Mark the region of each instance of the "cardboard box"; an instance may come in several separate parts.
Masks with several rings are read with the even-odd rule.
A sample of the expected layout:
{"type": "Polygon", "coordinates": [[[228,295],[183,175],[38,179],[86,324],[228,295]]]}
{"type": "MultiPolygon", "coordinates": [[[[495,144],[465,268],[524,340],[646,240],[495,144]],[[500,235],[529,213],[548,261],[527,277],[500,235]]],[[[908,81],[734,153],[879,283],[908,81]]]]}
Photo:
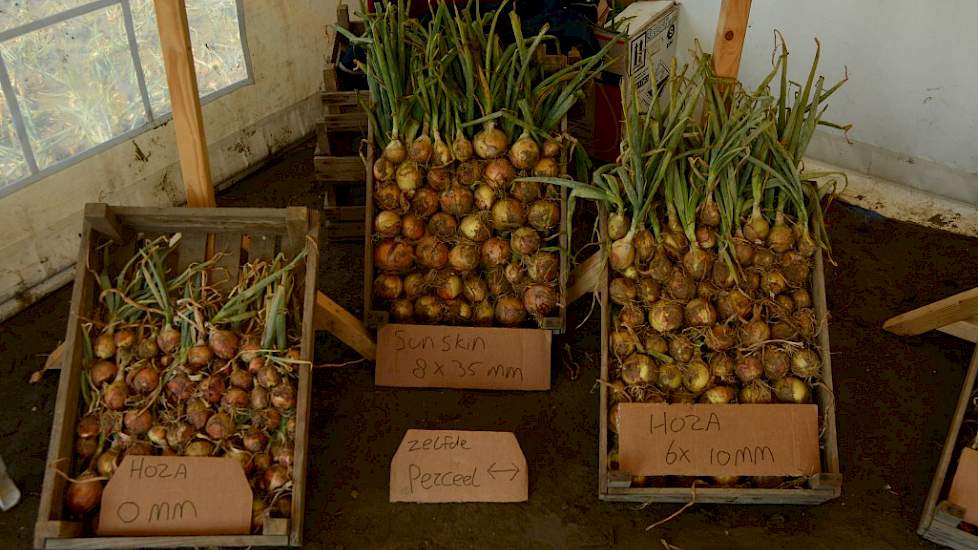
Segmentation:
{"type": "Polygon", "coordinates": [[[651,103],[653,86],[653,74],[656,83],[662,83],[667,76],[674,58],[677,40],[679,5],[671,0],[635,1],[617,15],[611,23],[615,28],[596,28],[594,33],[601,46],[614,39],[615,43],[608,55],[615,60],[606,71],[623,77],[629,76],[634,80],[637,91],[643,105],[651,103]],[[620,31],[627,32],[626,38],[615,38],[620,31]]]}

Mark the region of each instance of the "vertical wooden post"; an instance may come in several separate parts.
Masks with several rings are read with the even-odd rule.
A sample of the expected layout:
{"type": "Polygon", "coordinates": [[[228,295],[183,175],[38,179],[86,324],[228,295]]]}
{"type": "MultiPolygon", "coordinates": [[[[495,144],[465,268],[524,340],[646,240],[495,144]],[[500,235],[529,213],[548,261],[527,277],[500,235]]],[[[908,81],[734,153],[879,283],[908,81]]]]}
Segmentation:
{"type": "Polygon", "coordinates": [[[213,185],[209,169],[209,160],[203,122],[186,10],[184,0],[154,0],[162,51],[167,77],[183,181],[186,189],[188,207],[216,207],[213,185]]]}
{"type": "Polygon", "coordinates": [[[743,45],[747,29],[751,4],[751,0],[722,0],[714,42],[713,59],[714,70],[717,76],[729,78],[737,78],[743,45]]]}

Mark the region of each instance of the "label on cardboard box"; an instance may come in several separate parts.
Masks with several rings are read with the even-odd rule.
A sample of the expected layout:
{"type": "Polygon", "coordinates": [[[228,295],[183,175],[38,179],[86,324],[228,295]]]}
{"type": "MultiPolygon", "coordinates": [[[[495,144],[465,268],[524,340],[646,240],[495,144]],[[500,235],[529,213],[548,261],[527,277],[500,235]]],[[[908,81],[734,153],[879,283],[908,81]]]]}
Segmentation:
{"type": "Polygon", "coordinates": [[[545,390],[550,388],[550,360],[551,332],[546,330],[485,327],[468,327],[388,324],[378,329],[378,337],[375,379],[376,385],[404,387],[434,387],[464,389],[545,390]]]}
{"type": "Polygon", "coordinates": [[[525,502],[528,498],[528,480],[526,459],[513,432],[503,432],[411,429],[407,431],[391,463],[390,478],[390,502],[411,502],[428,503],[451,502],[525,502]]]}
{"type": "Polygon", "coordinates": [[[817,405],[777,404],[739,405],[623,403],[619,405],[619,455],[620,469],[633,475],[738,476],[810,476],[820,471],[817,405]]]}
{"type": "Polygon", "coordinates": [[[252,492],[239,462],[227,457],[192,457],[126,456],[107,484],[103,493],[97,533],[102,536],[197,535],[229,535],[250,533],[252,509],[252,492]]]}
{"type": "Polygon", "coordinates": [[[973,525],[978,525],[978,450],[965,447],[962,451],[948,497],[949,502],[965,511],[964,521],[973,525]]]}

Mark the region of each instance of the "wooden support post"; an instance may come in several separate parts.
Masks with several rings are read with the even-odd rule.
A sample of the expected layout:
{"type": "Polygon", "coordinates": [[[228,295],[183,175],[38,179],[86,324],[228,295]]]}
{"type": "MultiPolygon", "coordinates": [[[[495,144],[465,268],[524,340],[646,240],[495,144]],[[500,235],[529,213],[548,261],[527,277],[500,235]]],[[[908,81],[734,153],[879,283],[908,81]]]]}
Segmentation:
{"type": "Polygon", "coordinates": [[[376,345],[363,323],[337,304],[322,292],[318,292],[316,299],[316,309],[314,319],[314,325],[316,329],[330,332],[365,358],[371,361],[375,360],[376,350],[376,345]]]}
{"type": "Polygon", "coordinates": [[[193,55],[184,0],[154,0],[164,63],[166,71],[182,175],[186,190],[188,207],[216,207],[213,185],[209,169],[209,163],[193,55]]]}
{"type": "Polygon", "coordinates": [[[727,78],[737,78],[749,16],[751,5],[751,0],[722,0],[714,41],[713,60],[714,71],[719,76],[727,78]]]}
{"type": "Polygon", "coordinates": [[[888,331],[900,335],[915,335],[944,327],[962,322],[973,322],[973,318],[978,315],[978,288],[974,288],[891,318],[884,323],[883,328],[888,331]]]}

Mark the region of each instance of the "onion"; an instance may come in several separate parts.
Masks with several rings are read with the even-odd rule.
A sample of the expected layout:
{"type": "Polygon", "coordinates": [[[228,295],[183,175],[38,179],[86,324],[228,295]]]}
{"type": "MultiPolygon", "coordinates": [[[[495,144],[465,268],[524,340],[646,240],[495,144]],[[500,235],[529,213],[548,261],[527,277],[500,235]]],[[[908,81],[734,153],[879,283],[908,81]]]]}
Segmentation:
{"type": "Polygon", "coordinates": [[[174,352],[180,344],[181,338],[181,332],[170,325],[164,325],[157,336],[157,346],[166,354],[170,354],[174,352]]]}
{"type": "Polygon", "coordinates": [[[649,321],[652,328],[661,333],[671,332],[681,327],[683,322],[684,312],[683,307],[677,303],[673,302],[659,301],[652,306],[649,310],[649,321]]]}
{"type": "Polygon", "coordinates": [[[514,326],[523,322],[526,316],[526,311],[522,301],[512,296],[502,296],[497,301],[494,312],[496,321],[505,326],[514,326]]]}
{"type": "Polygon", "coordinates": [[[727,404],[731,403],[736,399],[737,395],[735,390],[728,386],[715,386],[706,390],[700,397],[700,402],[711,404],[727,404]]]}
{"type": "Polygon", "coordinates": [[[758,379],[763,375],[763,367],[761,361],[755,356],[741,356],[738,360],[735,367],[735,372],[737,377],[742,383],[746,384],[758,379]]]}
{"type": "Polygon", "coordinates": [[[610,407],[609,412],[607,417],[608,427],[610,431],[617,434],[619,431],[621,405],[616,403],[610,407]]]}
{"type": "Polygon", "coordinates": [[[514,167],[507,158],[498,158],[488,162],[484,167],[483,178],[485,182],[492,188],[497,191],[504,191],[508,190],[516,175],[514,167]]]}
{"type": "Polygon", "coordinates": [[[96,387],[100,387],[104,384],[110,382],[116,378],[118,372],[118,368],[116,364],[106,359],[101,359],[93,363],[89,371],[89,376],[92,382],[96,387]]]}
{"type": "Polygon", "coordinates": [[[751,293],[760,288],[761,278],[759,273],[755,270],[744,272],[744,279],[742,285],[743,289],[751,293]]]}
{"type": "Polygon", "coordinates": [[[627,395],[625,384],[620,380],[615,380],[607,384],[609,400],[614,403],[626,402],[630,400],[628,393],[627,395]]]}
{"type": "Polygon", "coordinates": [[[788,355],[784,352],[778,349],[768,347],[763,350],[762,357],[764,372],[765,376],[772,381],[780,380],[786,376],[790,369],[790,361],[788,355]]]}
{"type": "Polygon", "coordinates": [[[688,275],[695,280],[699,281],[705,279],[710,272],[713,262],[713,257],[710,253],[696,245],[692,245],[683,257],[682,260],[683,265],[688,275]]]}
{"type": "Polygon", "coordinates": [[[150,359],[156,357],[159,352],[159,348],[155,338],[151,337],[149,338],[144,338],[139,341],[137,348],[137,355],[142,359],[150,359]]]}
{"type": "Polygon", "coordinates": [[[193,371],[198,370],[208,365],[213,358],[213,350],[208,346],[204,344],[198,344],[188,348],[186,358],[188,367],[193,371]]]}
{"type": "Polygon", "coordinates": [[[816,378],[820,376],[821,372],[821,365],[819,355],[811,349],[806,348],[796,351],[791,357],[791,371],[794,375],[804,379],[816,378]]]}
{"type": "Polygon", "coordinates": [[[87,459],[93,456],[98,451],[99,443],[95,438],[84,439],[80,438],[75,441],[75,452],[78,457],[83,459],[87,459]]]}
{"type": "Polygon", "coordinates": [[[710,301],[716,298],[721,291],[707,281],[702,281],[697,284],[696,297],[710,301]]]}
{"type": "Polygon", "coordinates": [[[539,251],[529,258],[526,264],[528,274],[531,280],[538,283],[551,283],[556,281],[560,271],[560,259],[556,254],[545,251],[539,251]]]}
{"type": "Polygon", "coordinates": [[[419,240],[415,247],[415,256],[420,265],[433,269],[442,269],[447,265],[449,252],[447,245],[433,236],[429,235],[419,240]]]}
{"type": "Polygon", "coordinates": [[[771,267],[774,263],[776,259],[775,255],[770,249],[764,248],[757,248],[754,255],[753,264],[758,267],[765,268],[771,267]]]}
{"type": "Polygon", "coordinates": [[[422,134],[413,140],[408,152],[408,156],[411,160],[421,164],[427,164],[431,158],[433,151],[432,141],[426,134],[422,134]]]}
{"type": "Polygon", "coordinates": [[[474,203],[476,208],[483,211],[491,209],[496,199],[496,192],[487,184],[482,183],[477,186],[474,192],[474,203]]]}
{"type": "Polygon", "coordinates": [[[389,239],[385,239],[377,243],[374,252],[374,261],[376,266],[382,271],[398,273],[407,271],[412,268],[414,261],[414,247],[407,243],[401,241],[389,239]]]}
{"type": "Polygon", "coordinates": [[[205,401],[212,404],[220,402],[227,389],[224,379],[220,374],[213,374],[202,381],[199,385],[199,392],[205,401]]]}
{"type": "Polygon", "coordinates": [[[462,219],[459,225],[459,232],[465,237],[470,240],[478,243],[482,243],[491,237],[492,233],[491,229],[487,222],[486,217],[482,214],[469,214],[462,219]]]}
{"type": "Polygon", "coordinates": [[[212,412],[207,402],[202,399],[196,398],[189,401],[186,408],[186,418],[194,428],[202,429],[206,423],[212,412]]]}
{"type": "Polygon", "coordinates": [[[391,163],[396,165],[402,163],[407,157],[407,150],[403,143],[400,139],[394,138],[385,147],[383,153],[383,157],[389,160],[391,163]]]}
{"type": "Polygon", "coordinates": [[[738,484],[739,480],[739,476],[732,475],[730,476],[715,476],[711,477],[714,485],[720,487],[729,488],[734,487],[738,484]]]}
{"type": "Polygon", "coordinates": [[[269,399],[268,390],[260,385],[256,385],[251,391],[249,395],[249,406],[253,409],[259,410],[268,407],[269,403],[269,399]]]}
{"type": "Polygon", "coordinates": [[[295,408],[296,404],[296,392],[294,387],[288,381],[271,388],[270,399],[272,406],[281,411],[286,411],[295,408]]]}
{"type": "Polygon", "coordinates": [[[444,300],[452,300],[458,297],[462,292],[463,286],[461,277],[455,274],[447,274],[441,278],[436,287],[436,293],[438,297],[444,300]]]}
{"type": "Polygon", "coordinates": [[[523,303],[526,310],[530,315],[538,318],[547,316],[557,308],[557,295],[552,288],[546,285],[538,284],[533,284],[526,288],[523,294],[523,303]]]}
{"type": "Polygon", "coordinates": [[[114,342],[118,352],[119,349],[128,350],[136,343],[136,335],[130,330],[126,329],[122,329],[115,332],[113,336],[114,342]]]}
{"type": "Polygon", "coordinates": [[[636,349],[637,341],[635,335],[628,329],[621,327],[614,330],[610,333],[610,345],[612,353],[615,357],[623,358],[631,354],[636,349]]]}
{"type": "Polygon", "coordinates": [[[214,444],[206,440],[195,440],[186,445],[184,452],[184,456],[193,457],[207,457],[212,455],[215,449],[214,444]]]}
{"type": "Polygon", "coordinates": [[[736,383],[737,379],[735,371],[736,365],[734,361],[725,353],[720,352],[713,354],[710,358],[709,366],[712,376],[718,380],[726,384],[732,384],[736,383]]]}
{"type": "Polygon", "coordinates": [[[769,296],[774,296],[783,292],[787,287],[787,281],[783,274],[777,270],[768,270],[763,272],[761,280],[761,287],[769,296]]]}
{"type": "Polygon", "coordinates": [[[658,377],[658,367],[651,357],[647,355],[639,353],[634,353],[626,358],[621,367],[621,379],[627,385],[641,385],[654,384],[658,377]]]}
{"type": "Polygon", "coordinates": [[[736,289],[729,292],[721,292],[716,301],[717,311],[721,319],[727,320],[735,317],[740,318],[746,316],[751,309],[752,303],[749,297],[741,290],[736,289]]]}
{"type": "Polygon", "coordinates": [[[608,223],[608,230],[609,238],[614,241],[625,237],[629,230],[631,221],[627,214],[620,212],[615,212],[610,215],[608,223]]]}
{"type": "Polygon", "coordinates": [[[436,134],[434,142],[432,158],[432,162],[435,166],[440,167],[446,166],[454,161],[452,149],[436,134]]]}
{"type": "Polygon", "coordinates": [[[474,244],[466,242],[460,242],[450,250],[448,261],[450,266],[455,270],[461,272],[467,272],[475,270],[478,267],[480,259],[480,251],[478,246],[474,244]]]}
{"type": "Polygon", "coordinates": [[[218,412],[209,418],[205,426],[205,431],[211,439],[221,440],[231,435],[234,430],[234,423],[231,417],[226,412],[218,412]]]}
{"type": "Polygon", "coordinates": [[[663,364],[659,366],[658,376],[656,383],[658,387],[664,391],[675,391],[680,389],[683,385],[683,373],[677,365],[673,364],[663,364]]]}
{"type": "Polygon", "coordinates": [[[232,386],[246,390],[250,390],[254,386],[253,376],[247,371],[233,366],[231,372],[229,375],[228,380],[232,386]]]}
{"type": "Polygon", "coordinates": [[[613,303],[623,305],[631,303],[635,301],[637,294],[637,286],[634,281],[625,277],[614,277],[609,284],[609,295],[613,303]]]}
{"type": "Polygon", "coordinates": [[[758,318],[754,318],[741,328],[740,341],[743,346],[748,347],[760,344],[770,339],[770,326],[762,319],[758,318]]]}
{"type": "Polygon", "coordinates": [[[95,468],[101,477],[110,477],[114,474],[119,462],[119,451],[111,449],[100,454],[95,461],[95,468]]]}
{"type": "Polygon", "coordinates": [[[634,304],[626,304],[618,314],[618,322],[627,327],[634,328],[645,324],[645,313],[641,308],[634,304]]]}
{"type": "Polygon", "coordinates": [[[137,370],[130,380],[130,385],[135,392],[141,394],[148,394],[154,391],[159,386],[160,380],[160,374],[158,369],[150,364],[137,370]]]}
{"type": "Polygon", "coordinates": [[[502,267],[486,269],[486,278],[491,295],[498,296],[511,293],[512,292],[512,288],[508,280],[502,267]]]}
{"type": "Polygon", "coordinates": [[[493,228],[499,231],[509,231],[517,229],[526,222],[526,214],[525,209],[522,203],[515,199],[507,197],[499,200],[494,203],[491,211],[493,228]]]}
{"type": "Polygon", "coordinates": [[[457,184],[454,184],[440,194],[440,203],[443,211],[453,215],[461,217],[469,213],[472,209],[474,201],[473,193],[467,188],[457,184]]]}
{"type": "Polygon", "coordinates": [[[529,280],[529,278],[523,266],[517,263],[507,263],[503,269],[503,272],[508,282],[515,288],[519,288],[526,285],[529,280]]]}
{"type": "Polygon", "coordinates": [[[268,437],[263,432],[253,427],[246,430],[242,435],[242,444],[245,449],[253,453],[259,452],[265,449],[268,441],[268,437]]]}
{"type": "Polygon", "coordinates": [[[65,503],[70,512],[77,514],[84,514],[92,511],[100,504],[102,495],[103,487],[102,482],[97,479],[97,475],[90,470],[86,470],[73,481],[70,481],[66,492],[65,503]]]}
{"type": "Polygon", "coordinates": [[[373,284],[374,296],[380,300],[391,301],[400,297],[403,289],[403,284],[402,280],[398,275],[383,273],[376,277],[373,284]]]}
{"type": "Polygon", "coordinates": [[[698,219],[703,226],[716,227],[721,224],[721,214],[718,206],[711,196],[701,205],[698,214],[698,219]]]}
{"type": "Polygon", "coordinates": [[[282,415],[279,411],[273,408],[268,408],[258,412],[260,413],[256,417],[255,423],[264,427],[265,429],[274,431],[280,427],[282,415]]]}
{"type": "Polygon", "coordinates": [[[801,233],[797,241],[797,249],[800,254],[805,257],[812,257],[818,251],[818,245],[808,232],[803,230],[804,228],[800,225],[795,228],[802,232],[801,233]]]}
{"type": "Polygon", "coordinates": [[[737,341],[737,337],[736,330],[731,326],[718,324],[707,328],[704,334],[704,340],[708,348],[714,351],[724,351],[733,347],[737,341]]]}
{"type": "Polygon", "coordinates": [[[507,150],[509,143],[509,139],[503,131],[495,127],[494,123],[490,122],[485,124],[482,130],[476,134],[473,140],[474,151],[480,158],[487,159],[494,159],[504,154],[507,150]]]}
{"type": "Polygon", "coordinates": [[[696,228],[695,232],[696,242],[699,247],[705,250],[709,250],[717,245],[716,235],[710,227],[700,225],[696,228]]]}
{"type": "Polygon", "coordinates": [[[480,302],[486,299],[488,295],[488,286],[483,278],[477,275],[471,274],[464,279],[462,283],[462,294],[469,302],[480,302]]]}
{"type": "Polygon", "coordinates": [[[643,228],[637,231],[634,235],[632,240],[632,244],[635,250],[636,259],[639,263],[644,264],[653,258],[656,250],[656,245],[654,235],[648,230],[643,228]]]}
{"type": "Polygon", "coordinates": [[[715,324],[717,320],[717,312],[708,300],[701,298],[695,298],[688,303],[685,308],[685,320],[687,325],[692,326],[706,326],[715,324]]]}
{"type": "Polygon", "coordinates": [[[672,277],[675,269],[672,263],[664,252],[664,248],[660,246],[650,262],[647,273],[649,277],[661,284],[667,284],[672,277]]]}
{"type": "Polygon", "coordinates": [[[539,200],[531,204],[527,217],[528,223],[534,228],[541,231],[548,231],[554,228],[560,222],[561,212],[560,207],[555,201],[549,200],[539,200]]]}
{"type": "Polygon", "coordinates": [[[101,359],[110,359],[116,354],[116,347],[113,334],[109,333],[102,333],[97,336],[93,344],[93,350],[96,356],[101,359]]]}
{"type": "Polygon", "coordinates": [[[795,307],[793,299],[786,294],[780,294],[774,297],[774,301],[777,307],[775,309],[778,316],[783,316],[788,314],[793,311],[795,307]]]}
{"type": "Polygon", "coordinates": [[[648,332],[644,338],[643,344],[647,353],[667,354],[669,351],[669,342],[660,334],[653,332],[648,332]]]}
{"type": "Polygon", "coordinates": [[[794,338],[797,336],[798,332],[794,326],[787,322],[779,321],[770,326],[771,339],[778,340],[789,340],[794,338]]]}
{"type": "Polygon", "coordinates": [[[116,379],[113,383],[109,384],[102,392],[102,401],[106,408],[113,410],[121,410],[125,407],[125,403],[129,396],[127,386],[124,380],[120,379],[116,379]]]}
{"type": "Polygon", "coordinates": [[[412,212],[423,219],[428,217],[438,211],[440,200],[439,194],[431,188],[424,187],[417,190],[411,200],[411,206],[412,212]]]}
{"type": "Polygon", "coordinates": [[[672,337],[669,341],[669,353],[672,358],[680,362],[685,363],[692,360],[696,348],[690,339],[683,335],[679,335],[672,337]]]}
{"type": "Polygon", "coordinates": [[[650,278],[644,277],[637,282],[637,298],[648,307],[649,307],[661,298],[661,285],[657,282],[650,278]]]}
{"type": "Polygon", "coordinates": [[[793,231],[779,218],[771,229],[767,237],[767,244],[773,250],[778,253],[784,253],[793,247],[795,242],[795,236],[793,231]]]}
{"type": "Polygon", "coordinates": [[[458,132],[456,137],[452,144],[452,152],[454,157],[460,162],[465,162],[472,158],[474,151],[473,145],[471,141],[467,139],[463,133],[458,132]]]}
{"type": "Polygon", "coordinates": [[[609,262],[613,270],[621,272],[633,266],[636,254],[635,249],[630,239],[623,237],[612,242],[609,258],[609,262]]]}
{"type": "Polygon", "coordinates": [[[509,193],[515,198],[526,204],[532,203],[542,197],[542,191],[541,184],[535,181],[518,180],[513,182],[509,193]]]}
{"type": "Polygon", "coordinates": [[[418,297],[414,304],[415,316],[420,322],[435,324],[441,321],[445,314],[445,305],[439,298],[429,295],[418,297]]]}
{"type": "Polygon", "coordinates": [[[693,278],[689,276],[679,269],[674,269],[672,275],[667,283],[665,287],[667,294],[674,299],[683,302],[687,302],[691,300],[696,296],[697,288],[696,284],[693,278]]]}
{"type": "Polygon", "coordinates": [[[799,309],[794,316],[794,321],[799,333],[804,339],[809,340],[814,338],[816,331],[816,318],[812,310],[807,308],[805,309],[799,309]]]}
{"type": "MultiPolygon", "coordinates": [[[[453,238],[457,234],[458,224],[455,217],[450,214],[443,212],[439,212],[431,216],[427,225],[427,232],[440,239],[448,240],[453,238]]],[[[419,239],[423,238],[423,234],[419,239]]]]}
{"type": "Polygon", "coordinates": [[[167,382],[166,389],[169,396],[175,401],[179,402],[184,401],[190,398],[194,389],[193,384],[185,374],[177,374],[167,382]]]}
{"type": "Polygon", "coordinates": [[[762,243],[768,236],[771,228],[766,219],[759,213],[755,213],[743,228],[744,235],[749,241],[757,243],[762,243]]]}
{"type": "Polygon", "coordinates": [[[743,267],[748,267],[754,263],[755,253],[754,245],[753,247],[748,241],[741,238],[734,239],[734,256],[738,264],[743,267]]]}
{"type": "Polygon", "coordinates": [[[396,211],[402,208],[401,200],[402,198],[402,192],[395,182],[381,182],[376,185],[373,193],[375,204],[382,209],[396,211]]]}
{"type": "Polygon", "coordinates": [[[481,251],[481,259],[484,266],[489,268],[501,266],[509,261],[511,253],[509,242],[499,237],[494,237],[487,240],[482,244],[481,251]]]}
{"type": "Polygon", "coordinates": [[[469,186],[482,180],[483,172],[482,163],[476,160],[469,160],[471,161],[461,163],[457,168],[455,174],[455,178],[458,183],[464,186],[469,186]]]}
{"type": "Polygon", "coordinates": [[[208,337],[208,344],[210,348],[217,357],[226,360],[230,360],[236,356],[239,342],[237,336],[234,332],[227,330],[219,330],[215,329],[210,331],[208,337]]]}
{"type": "Polygon", "coordinates": [[[494,320],[494,309],[492,304],[488,300],[484,300],[473,304],[473,308],[472,323],[478,326],[491,326],[494,320]]]}
{"type": "Polygon", "coordinates": [[[541,177],[556,177],[559,175],[560,169],[557,159],[546,157],[538,161],[533,168],[532,172],[534,176],[541,177]]]}
{"type": "Polygon", "coordinates": [[[267,364],[256,373],[256,383],[262,387],[269,389],[277,385],[281,382],[281,376],[273,364],[267,364]]]}
{"type": "Polygon", "coordinates": [[[810,272],[810,268],[808,259],[797,252],[789,251],[783,254],[781,258],[781,269],[787,280],[796,285],[805,285],[808,281],[810,272]]]}
{"type": "Polygon", "coordinates": [[[403,285],[404,295],[409,299],[414,299],[423,294],[428,286],[424,276],[417,272],[406,275],[403,281],[403,285]]]}
{"type": "Polygon", "coordinates": [[[541,152],[544,158],[554,158],[559,156],[562,151],[562,147],[559,141],[555,139],[548,139],[544,141],[541,150],[541,152]]]}
{"type": "Polygon", "coordinates": [[[84,439],[93,438],[100,433],[100,424],[99,417],[92,414],[89,414],[79,419],[76,425],[76,433],[79,437],[84,439]]]}
{"type": "Polygon", "coordinates": [[[683,386],[690,392],[694,394],[698,394],[702,392],[709,386],[712,376],[711,372],[707,364],[697,357],[687,364],[683,373],[683,386]]]}
{"type": "Polygon", "coordinates": [[[514,166],[521,170],[526,170],[532,168],[540,158],[541,152],[540,148],[537,144],[528,134],[524,133],[514,143],[509,151],[509,158],[514,166]]]}
{"type": "Polygon", "coordinates": [[[398,188],[404,193],[410,194],[420,187],[423,179],[421,170],[416,162],[410,160],[402,163],[398,166],[395,176],[395,180],[398,188]]]}
{"type": "Polygon", "coordinates": [[[739,402],[749,404],[759,404],[770,403],[773,401],[772,392],[770,388],[760,380],[754,380],[754,381],[742,387],[739,396],[739,402]]]}
{"type": "Polygon", "coordinates": [[[667,229],[662,231],[662,243],[666,253],[675,259],[681,259],[684,255],[689,244],[688,240],[685,235],[681,230],[671,230],[667,229]]]}
{"type": "Polygon", "coordinates": [[[537,252],[541,245],[541,237],[533,228],[525,226],[519,228],[512,233],[510,241],[511,249],[524,256],[529,256],[537,252]]]}
{"type": "Polygon", "coordinates": [[[806,383],[798,378],[791,376],[787,376],[776,381],[773,386],[774,393],[778,400],[783,402],[801,404],[807,403],[811,401],[811,389],[806,383]]]}
{"type": "Polygon", "coordinates": [[[433,190],[439,192],[443,191],[448,188],[453,181],[455,177],[454,171],[449,166],[437,166],[429,169],[426,175],[426,181],[429,187],[433,190]]]}
{"type": "Polygon", "coordinates": [[[381,155],[374,163],[372,169],[374,179],[379,182],[384,181],[388,181],[394,177],[394,166],[388,159],[381,155]]]}
{"type": "Polygon", "coordinates": [[[800,309],[803,308],[810,308],[812,305],[812,299],[810,293],[805,289],[801,288],[793,291],[791,296],[796,307],[800,309]]]}
{"type": "Polygon", "coordinates": [[[409,299],[403,298],[393,301],[390,308],[391,318],[396,322],[408,322],[413,316],[414,311],[413,302],[409,299]]]}

